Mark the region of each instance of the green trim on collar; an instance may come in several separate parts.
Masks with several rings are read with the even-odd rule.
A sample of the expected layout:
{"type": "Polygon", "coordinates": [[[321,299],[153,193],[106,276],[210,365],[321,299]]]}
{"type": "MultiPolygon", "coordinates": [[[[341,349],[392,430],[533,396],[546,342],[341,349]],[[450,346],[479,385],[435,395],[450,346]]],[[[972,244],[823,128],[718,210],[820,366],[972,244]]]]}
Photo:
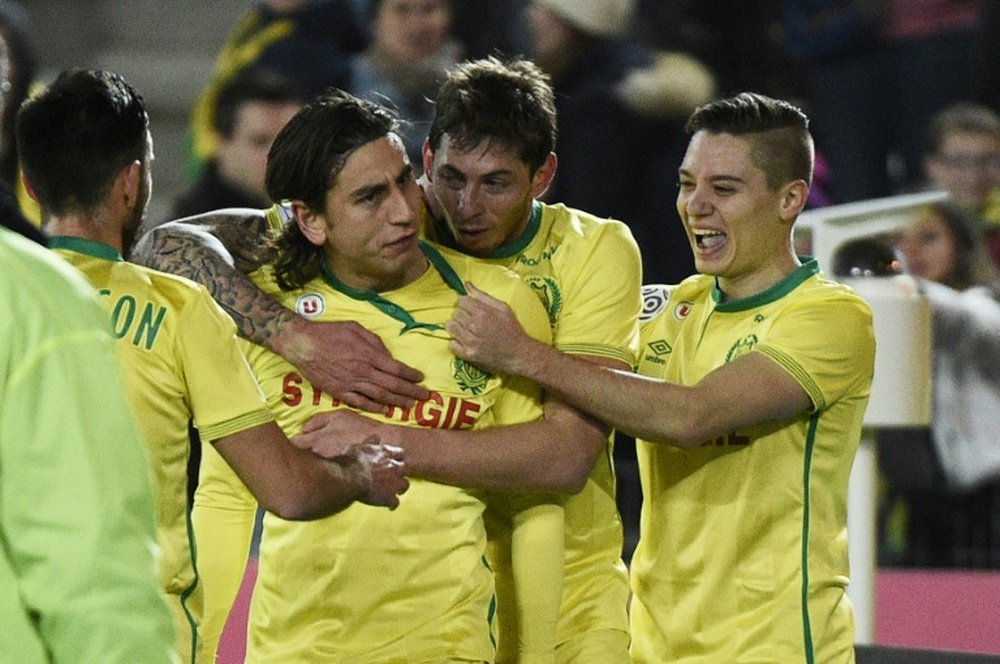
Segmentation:
{"type": "Polygon", "coordinates": [[[467,295],[467,291],[465,285],[462,280],[447,261],[436,248],[421,240],[419,245],[424,254],[436,269],[446,284],[461,295],[467,295]]]}
{"type": "Polygon", "coordinates": [[[542,204],[538,201],[534,199],[527,226],[523,232],[516,238],[512,241],[495,249],[487,258],[509,258],[518,254],[526,248],[535,237],[540,229],[542,212],[542,204]]]}
{"type": "Polygon", "coordinates": [[[801,265],[774,285],[757,294],[743,299],[726,302],[722,302],[722,293],[719,288],[717,277],[713,282],[711,296],[716,304],[715,311],[734,313],[755,308],[777,300],[785,296],[809,278],[819,273],[819,267],[815,258],[803,256],[801,265]]]}
{"type": "Polygon", "coordinates": [[[101,259],[116,262],[124,262],[124,258],[117,249],[109,245],[99,242],[74,236],[51,236],[49,239],[49,245],[50,249],[62,249],[69,250],[84,254],[101,259]]]}
{"type": "MultiPolygon", "coordinates": [[[[498,247],[485,258],[508,258],[518,254],[532,241],[537,234],[541,225],[542,205],[539,201],[533,200],[527,227],[520,235],[509,243],[498,247]]],[[[432,218],[432,224],[435,230],[435,234],[439,243],[452,249],[464,252],[463,248],[460,246],[447,223],[442,219],[432,218]]]]}
{"type": "MultiPolygon", "coordinates": [[[[383,297],[374,290],[353,288],[345,284],[336,277],[325,259],[321,264],[322,277],[329,286],[355,300],[368,302],[388,316],[404,324],[399,334],[421,328],[434,331],[445,329],[440,324],[418,322],[407,310],[383,297]]],[[[467,294],[463,283],[454,270],[437,250],[423,241],[419,241],[419,247],[446,284],[461,295],[467,294]]]]}

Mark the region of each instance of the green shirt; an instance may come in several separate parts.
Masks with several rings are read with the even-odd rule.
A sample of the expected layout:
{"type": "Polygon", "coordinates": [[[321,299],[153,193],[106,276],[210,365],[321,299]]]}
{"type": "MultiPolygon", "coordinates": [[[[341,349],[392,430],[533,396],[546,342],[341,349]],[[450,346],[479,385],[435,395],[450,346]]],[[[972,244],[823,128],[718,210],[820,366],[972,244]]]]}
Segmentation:
{"type": "Polygon", "coordinates": [[[95,292],[73,269],[34,244],[0,228],[0,404],[0,662],[13,664],[58,661],[143,664],[172,661],[173,638],[170,615],[156,583],[154,509],[149,464],[124,399],[118,364],[105,312],[97,304],[95,292]]]}

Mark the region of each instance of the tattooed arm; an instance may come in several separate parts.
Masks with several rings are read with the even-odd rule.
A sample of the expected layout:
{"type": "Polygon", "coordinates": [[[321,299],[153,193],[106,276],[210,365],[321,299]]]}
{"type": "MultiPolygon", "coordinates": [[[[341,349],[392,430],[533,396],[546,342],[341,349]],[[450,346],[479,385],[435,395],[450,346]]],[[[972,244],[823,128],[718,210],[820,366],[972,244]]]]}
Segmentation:
{"type": "Polygon", "coordinates": [[[180,275],[205,285],[216,300],[234,320],[241,336],[270,349],[296,366],[311,383],[351,406],[374,412],[384,412],[388,406],[410,407],[415,400],[428,398],[428,393],[416,383],[423,379],[419,372],[391,358],[379,338],[355,323],[312,322],[300,317],[261,291],[246,275],[260,267],[266,254],[267,225],[263,210],[227,209],[198,215],[151,228],[140,238],[130,256],[130,260],[162,271],[180,275]]]}

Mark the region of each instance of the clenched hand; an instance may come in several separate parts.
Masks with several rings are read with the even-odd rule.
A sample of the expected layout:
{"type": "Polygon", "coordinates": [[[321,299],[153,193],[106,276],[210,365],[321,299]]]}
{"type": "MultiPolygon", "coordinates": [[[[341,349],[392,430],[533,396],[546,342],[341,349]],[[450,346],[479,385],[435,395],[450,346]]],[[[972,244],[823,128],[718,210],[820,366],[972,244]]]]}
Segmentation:
{"type": "Polygon", "coordinates": [[[448,348],[457,356],[491,372],[499,373],[518,374],[518,362],[524,360],[522,350],[535,341],[526,334],[508,305],[467,283],[468,295],[459,298],[457,308],[451,319],[445,323],[445,328],[454,337],[448,348]]]}

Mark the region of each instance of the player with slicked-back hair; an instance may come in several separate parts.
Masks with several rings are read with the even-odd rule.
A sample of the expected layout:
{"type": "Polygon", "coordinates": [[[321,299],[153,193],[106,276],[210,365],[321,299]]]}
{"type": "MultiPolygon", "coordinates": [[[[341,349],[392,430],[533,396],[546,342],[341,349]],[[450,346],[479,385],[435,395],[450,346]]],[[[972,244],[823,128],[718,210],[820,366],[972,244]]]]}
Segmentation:
{"type": "Polygon", "coordinates": [[[677,205],[699,273],[674,286],[650,286],[642,324],[638,375],[595,367],[528,339],[517,330],[503,303],[472,289],[447,329],[456,336],[455,353],[488,369],[524,376],[578,407],[636,437],[644,499],[639,542],[631,564],[630,659],[636,663],[769,661],[778,662],[854,662],[854,616],[846,590],[849,579],[846,511],[848,481],[872,382],[875,346],[870,308],[853,290],[823,277],[815,260],[795,255],[791,230],[808,197],[813,149],[806,116],[788,103],[756,94],[742,94],[697,108],[687,124],[692,135],[679,171],[677,205]]]}

